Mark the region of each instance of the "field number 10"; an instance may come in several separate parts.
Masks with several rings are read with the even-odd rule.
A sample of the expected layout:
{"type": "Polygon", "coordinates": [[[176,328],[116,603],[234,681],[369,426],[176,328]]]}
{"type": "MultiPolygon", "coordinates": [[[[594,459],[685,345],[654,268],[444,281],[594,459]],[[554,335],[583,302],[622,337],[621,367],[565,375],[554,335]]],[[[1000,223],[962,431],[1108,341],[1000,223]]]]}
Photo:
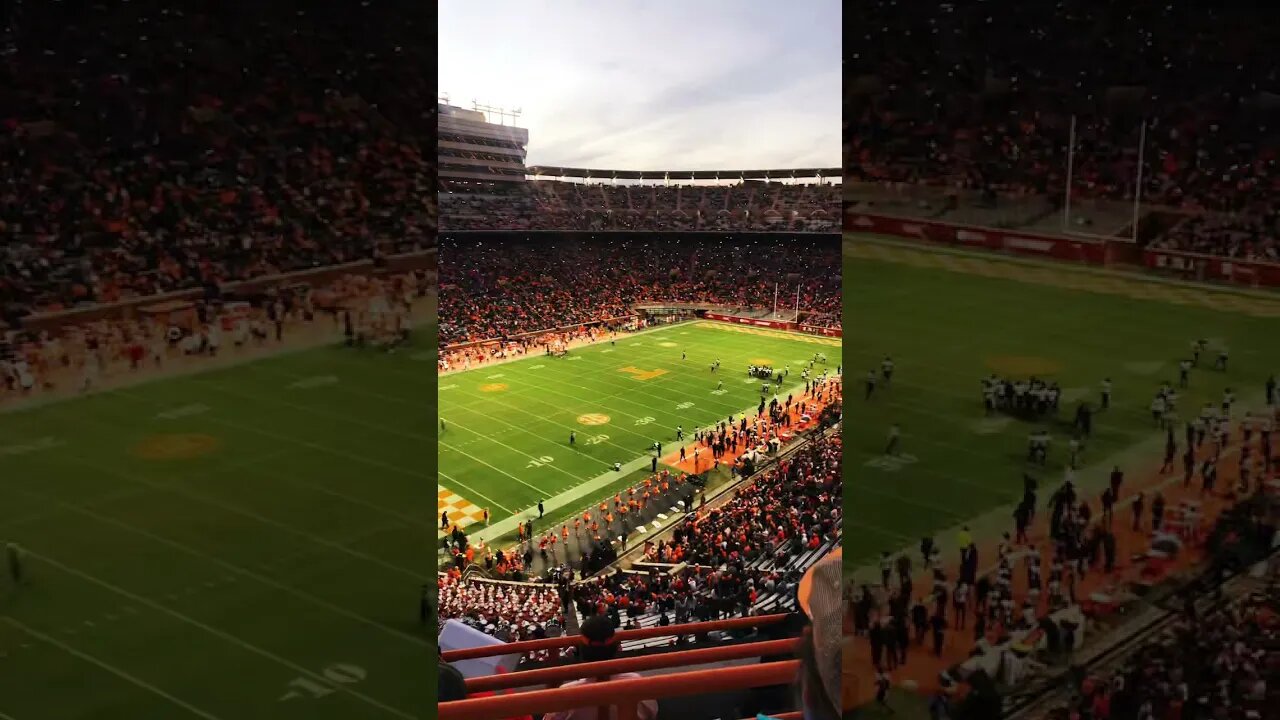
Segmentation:
{"type": "MultiPolygon", "coordinates": [[[[302,697],[317,699],[336,692],[337,688],[322,683],[311,677],[302,676],[290,681],[288,685],[291,689],[278,699],[284,701],[302,697]]],[[[354,684],[364,680],[367,674],[363,668],[350,664],[338,663],[326,667],[321,673],[324,678],[338,685],[354,684]]]]}

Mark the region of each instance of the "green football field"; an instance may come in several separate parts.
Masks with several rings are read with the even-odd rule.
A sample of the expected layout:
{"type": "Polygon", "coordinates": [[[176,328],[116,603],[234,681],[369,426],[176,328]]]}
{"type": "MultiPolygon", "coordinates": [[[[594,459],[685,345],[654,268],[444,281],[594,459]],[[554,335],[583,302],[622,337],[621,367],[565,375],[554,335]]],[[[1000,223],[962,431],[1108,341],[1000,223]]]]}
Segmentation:
{"type": "Polygon", "coordinates": [[[957,255],[864,242],[856,252],[846,238],[844,273],[846,313],[854,330],[846,353],[849,469],[855,480],[846,484],[846,567],[866,568],[883,552],[918,546],[921,538],[988,515],[997,533],[1013,528],[1006,509],[1020,499],[1029,422],[983,415],[980,379],[993,372],[1012,379],[1033,374],[1057,380],[1065,390],[1060,423],[1046,425],[1055,439],[1047,468],[1035,471],[1043,500],[1061,483],[1075,402],[1085,398],[1097,406],[1100,385],[1107,376],[1114,382],[1113,409],[1095,414],[1094,435],[1086,442],[1079,482],[1096,487],[1116,461],[1135,474],[1159,466],[1164,434],[1154,426],[1148,407],[1162,380],[1177,382],[1177,362],[1190,354],[1191,342],[1202,337],[1230,349],[1229,373],[1213,371],[1203,356],[1179,402],[1179,418],[1186,419],[1206,401],[1219,401],[1226,386],[1234,388],[1242,406],[1261,404],[1266,375],[1280,370],[1280,334],[1275,333],[1280,297],[1266,298],[1080,271],[1062,265],[1033,265],[985,256],[957,255]],[[865,401],[863,378],[889,354],[897,364],[892,387],[865,401]],[[888,429],[895,422],[902,428],[902,458],[884,457],[888,429]]]}
{"type": "Polygon", "coordinates": [[[781,370],[789,364],[791,372],[778,396],[804,389],[801,371],[817,353],[824,353],[828,362],[814,364],[816,373],[827,368],[834,375],[840,362],[840,340],[703,321],[679,324],[573,350],[565,357],[536,356],[440,377],[440,415],[445,424],[439,440],[439,501],[436,515],[465,506],[471,514],[484,507],[491,513],[491,537],[499,536],[543,501],[548,517],[557,522],[649,473],[654,441],[662,443],[664,456],[677,451],[676,428],[682,426],[690,443],[693,431],[756,407],[761,397],[761,380],[748,378],[748,364],[769,364],[781,370]],[[719,358],[721,368],[713,373],[709,366],[719,358]],[[569,433],[576,432],[576,444],[569,444],[569,433]]]}
{"type": "Polygon", "coordinates": [[[430,405],[434,354],[411,349],[394,354],[328,347],[130,387],[0,415],[0,538],[25,548],[24,580],[16,586],[6,574],[0,594],[0,719],[218,718],[222,719],[425,718],[433,684],[429,669],[434,638],[418,622],[418,590],[429,574],[427,492],[432,462],[430,405]]]}

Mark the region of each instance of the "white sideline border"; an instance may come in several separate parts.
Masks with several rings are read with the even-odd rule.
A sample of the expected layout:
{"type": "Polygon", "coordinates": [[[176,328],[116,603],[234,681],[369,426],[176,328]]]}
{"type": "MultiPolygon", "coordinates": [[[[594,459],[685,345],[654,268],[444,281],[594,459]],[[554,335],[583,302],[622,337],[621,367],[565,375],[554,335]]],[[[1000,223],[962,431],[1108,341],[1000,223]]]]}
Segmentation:
{"type": "MultiPolygon", "coordinates": [[[[622,465],[621,471],[610,470],[543,501],[544,512],[550,512],[566,506],[591,493],[596,492],[631,473],[649,465],[652,458],[646,453],[622,465]]],[[[536,507],[518,511],[510,516],[470,534],[469,537],[489,543],[492,538],[499,537],[516,529],[517,524],[536,515],[536,507]]],[[[634,334],[667,330],[701,324],[714,328],[721,325],[737,326],[712,320],[693,320],[644,330],[634,334]]],[[[782,395],[783,390],[793,393],[804,388],[804,382],[785,387],[776,394],[782,395]]],[[[775,332],[803,337],[824,337],[805,333],[772,329],[775,332]]],[[[754,405],[732,414],[739,416],[751,413],[759,405],[754,405]]],[[[523,360],[538,356],[525,355],[503,361],[523,360]]],[[[696,443],[689,442],[682,445],[688,448],[696,443]]],[[[704,428],[693,428],[689,435],[704,428]]],[[[582,346],[601,344],[605,340],[582,346]]],[[[843,341],[840,337],[839,342],[843,348],[843,341]]],[[[482,368],[471,368],[468,370],[477,370],[482,368]]],[[[682,446],[672,444],[677,449],[682,446]]],[[[842,358],[838,365],[843,365],[842,358]]],[[[826,338],[833,341],[837,338],[826,338]]]]}

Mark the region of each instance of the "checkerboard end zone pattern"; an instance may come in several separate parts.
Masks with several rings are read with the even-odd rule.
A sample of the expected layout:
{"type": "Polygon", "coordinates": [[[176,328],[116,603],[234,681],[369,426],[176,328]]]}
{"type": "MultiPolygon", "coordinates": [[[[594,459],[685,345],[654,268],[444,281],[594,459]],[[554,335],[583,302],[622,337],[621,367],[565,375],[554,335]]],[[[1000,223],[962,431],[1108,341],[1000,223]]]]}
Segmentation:
{"type": "Polygon", "coordinates": [[[447,513],[451,525],[456,524],[460,527],[464,528],[471,524],[483,522],[483,508],[477,506],[450,490],[438,486],[438,506],[436,518],[438,522],[441,513],[447,513]]]}

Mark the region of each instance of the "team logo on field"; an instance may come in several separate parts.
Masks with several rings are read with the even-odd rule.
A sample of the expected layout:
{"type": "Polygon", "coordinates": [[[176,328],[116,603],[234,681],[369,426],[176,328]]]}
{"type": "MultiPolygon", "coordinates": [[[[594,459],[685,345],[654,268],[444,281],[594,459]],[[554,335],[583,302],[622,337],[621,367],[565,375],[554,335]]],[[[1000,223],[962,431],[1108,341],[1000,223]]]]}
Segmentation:
{"type": "Polygon", "coordinates": [[[752,358],[750,361],[751,364],[758,366],[771,366],[773,361],[767,358],[752,358]]]}
{"type": "Polygon", "coordinates": [[[509,386],[505,383],[488,383],[479,387],[482,392],[498,392],[507,390],[509,386]]]}
{"type": "Polygon", "coordinates": [[[603,414],[591,413],[578,416],[577,421],[580,424],[592,426],[607,424],[610,420],[610,416],[603,414]]]}
{"type": "Polygon", "coordinates": [[[149,436],[133,447],[132,452],[135,456],[150,460],[167,460],[190,459],[206,455],[217,449],[219,442],[217,438],[206,434],[163,434],[149,436]]]}
{"type": "Polygon", "coordinates": [[[629,374],[636,380],[646,381],[664,375],[668,372],[666,369],[659,368],[651,370],[645,370],[631,366],[620,368],[618,371],[629,374]]]}

